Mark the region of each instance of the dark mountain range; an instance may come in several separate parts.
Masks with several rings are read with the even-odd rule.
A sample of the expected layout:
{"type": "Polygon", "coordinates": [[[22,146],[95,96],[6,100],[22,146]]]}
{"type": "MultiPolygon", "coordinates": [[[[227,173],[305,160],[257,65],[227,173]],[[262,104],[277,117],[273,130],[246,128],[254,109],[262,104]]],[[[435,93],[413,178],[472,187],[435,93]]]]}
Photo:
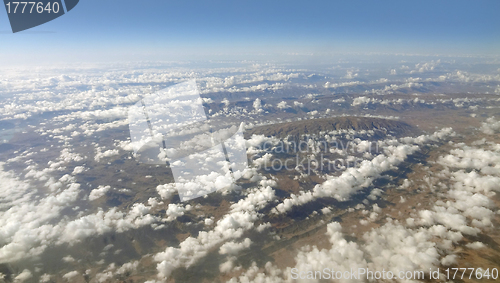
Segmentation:
{"type": "Polygon", "coordinates": [[[313,119],[259,126],[249,130],[245,134],[247,138],[255,134],[261,134],[267,136],[273,136],[279,138],[285,138],[289,136],[294,137],[299,137],[305,134],[318,134],[321,132],[328,132],[336,130],[353,130],[357,131],[364,130],[373,130],[377,132],[389,133],[396,136],[407,135],[418,132],[417,128],[411,125],[401,121],[378,118],[366,117],[344,116],[346,117],[338,117],[313,119]]]}

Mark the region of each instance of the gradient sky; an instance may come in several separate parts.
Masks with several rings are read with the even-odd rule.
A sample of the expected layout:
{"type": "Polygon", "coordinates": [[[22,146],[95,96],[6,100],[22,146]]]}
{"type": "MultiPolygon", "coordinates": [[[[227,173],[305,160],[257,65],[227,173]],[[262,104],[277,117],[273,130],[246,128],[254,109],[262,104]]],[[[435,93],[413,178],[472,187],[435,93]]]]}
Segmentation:
{"type": "Polygon", "coordinates": [[[360,52],[439,54],[500,54],[500,1],[495,0],[457,1],[297,1],[263,1],[259,0],[245,1],[190,1],[146,0],[140,1],[120,0],[82,0],[75,8],[64,16],[28,31],[12,34],[6,12],[0,10],[0,60],[6,64],[21,60],[33,62],[76,60],[100,61],[105,60],[155,60],[228,58],[233,59],[248,56],[271,56],[290,53],[309,54],[360,52]]]}

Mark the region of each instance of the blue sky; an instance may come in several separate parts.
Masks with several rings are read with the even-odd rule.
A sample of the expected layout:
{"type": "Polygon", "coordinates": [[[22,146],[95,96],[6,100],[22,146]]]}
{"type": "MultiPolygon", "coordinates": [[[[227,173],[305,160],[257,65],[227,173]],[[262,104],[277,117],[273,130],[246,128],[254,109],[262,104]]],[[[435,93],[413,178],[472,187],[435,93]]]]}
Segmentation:
{"type": "Polygon", "coordinates": [[[129,60],[220,59],[226,57],[230,59],[291,53],[310,54],[361,52],[440,54],[500,54],[500,1],[372,1],[262,1],[258,0],[246,1],[183,1],[147,0],[143,1],[117,0],[82,0],[75,8],[64,16],[29,31],[11,34],[6,11],[0,11],[0,59],[7,63],[22,59],[35,62],[47,60],[88,60],[92,61],[113,60],[129,60]]]}

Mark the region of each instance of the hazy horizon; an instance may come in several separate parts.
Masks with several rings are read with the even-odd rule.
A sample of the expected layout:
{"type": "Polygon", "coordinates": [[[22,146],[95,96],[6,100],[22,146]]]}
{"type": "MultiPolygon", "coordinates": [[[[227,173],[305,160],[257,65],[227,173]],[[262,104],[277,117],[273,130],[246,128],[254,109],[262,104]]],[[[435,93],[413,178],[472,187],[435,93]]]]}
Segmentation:
{"type": "Polygon", "coordinates": [[[161,60],[288,60],[299,57],[315,57],[311,60],[327,60],[330,55],[355,54],[394,54],[499,56],[500,47],[500,20],[495,13],[500,10],[500,3],[496,1],[421,1],[417,2],[379,1],[332,2],[312,1],[305,3],[297,1],[260,1],[244,2],[218,1],[214,2],[194,1],[173,2],[151,1],[137,3],[132,1],[81,1],[77,7],[65,15],[47,23],[12,35],[6,13],[0,13],[0,59],[3,66],[22,63],[45,64],[67,62],[92,62],[161,60]]]}

